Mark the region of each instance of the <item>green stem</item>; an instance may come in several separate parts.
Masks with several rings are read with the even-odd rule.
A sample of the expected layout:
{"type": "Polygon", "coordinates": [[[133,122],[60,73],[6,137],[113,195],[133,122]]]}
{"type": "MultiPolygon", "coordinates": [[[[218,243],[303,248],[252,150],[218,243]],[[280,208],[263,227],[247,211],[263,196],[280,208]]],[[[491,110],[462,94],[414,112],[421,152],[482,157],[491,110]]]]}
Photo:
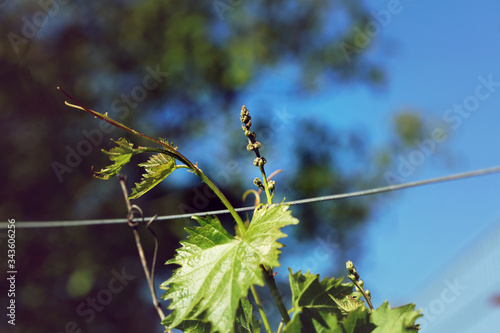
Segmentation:
{"type": "Polygon", "coordinates": [[[291,321],[287,310],[280,295],[274,277],[274,273],[273,275],[272,270],[267,270],[263,265],[262,267],[264,272],[263,273],[266,283],[271,291],[273,297],[277,305],[284,322],[286,324],[291,321]]]}
{"type": "Polygon", "coordinates": [[[260,298],[259,298],[254,285],[251,285],[251,291],[253,296],[259,312],[264,325],[267,333],[272,333],[268,320],[261,303],[260,298]]]}
{"type": "Polygon", "coordinates": [[[360,292],[361,292],[365,299],[371,310],[374,310],[374,308],[371,302],[370,298],[365,292],[363,288],[358,284],[356,280],[351,279],[351,280],[360,292]]]}
{"type": "Polygon", "coordinates": [[[235,210],[234,208],[228,200],[215,184],[203,173],[200,169],[193,165],[194,169],[192,169],[195,174],[202,179],[202,181],[209,186],[227,208],[235,220],[244,236],[246,232],[246,228],[241,218],[235,210]]]}
{"type": "MultiPolygon", "coordinates": [[[[279,310],[285,324],[286,325],[290,320],[288,312],[279,293],[274,277],[274,275],[271,268],[269,270],[264,266],[262,266],[264,273],[264,278],[278,307],[279,310]]],[[[259,168],[261,172],[268,205],[272,205],[272,197],[270,192],[266,174],[262,164],[259,168]]]]}
{"type": "Polygon", "coordinates": [[[284,325],[284,321],[282,320],[279,325],[278,328],[277,333],[281,333],[283,329],[284,325]]]}
{"type": "Polygon", "coordinates": [[[267,199],[267,202],[269,205],[272,204],[272,196],[271,196],[269,188],[266,174],[263,166],[260,166],[259,168],[261,172],[263,180],[263,183],[267,199]]]}
{"type": "MultiPolygon", "coordinates": [[[[218,188],[199,168],[180,153],[176,150],[171,150],[144,147],[142,151],[153,152],[160,152],[168,155],[176,159],[185,164],[185,166],[177,166],[180,167],[184,167],[189,169],[199,177],[201,178],[204,183],[208,185],[230,212],[233,217],[241,230],[243,236],[246,232],[246,228],[241,218],[228,200],[224,195],[218,188]]],[[[166,146],[160,142],[164,147],[173,149],[170,147],[166,146]]]]}

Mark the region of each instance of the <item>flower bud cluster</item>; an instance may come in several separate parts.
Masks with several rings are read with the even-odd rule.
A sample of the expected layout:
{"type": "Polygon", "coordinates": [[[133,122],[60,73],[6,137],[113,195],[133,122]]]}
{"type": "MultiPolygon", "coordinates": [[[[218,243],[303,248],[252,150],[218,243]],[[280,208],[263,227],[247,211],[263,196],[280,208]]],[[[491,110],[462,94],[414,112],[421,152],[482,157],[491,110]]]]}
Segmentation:
{"type": "Polygon", "coordinates": [[[253,162],[254,165],[260,167],[266,164],[264,163],[267,163],[267,160],[263,157],[256,157],[253,162]]]}
{"type": "MultiPolygon", "coordinates": [[[[259,150],[261,147],[261,143],[256,140],[256,133],[250,130],[252,124],[250,115],[248,110],[244,104],[242,107],[240,121],[243,123],[242,128],[244,132],[248,139],[248,143],[247,148],[248,151],[254,151],[257,157],[257,158],[261,158],[260,155],[259,150]]],[[[260,167],[260,162],[259,164],[253,164],[260,167]]],[[[263,163],[265,164],[265,159],[263,163]]]]}
{"type": "Polygon", "coordinates": [[[360,277],[356,270],[353,263],[349,260],[346,264],[346,268],[348,273],[348,277],[352,280],[359,281],[360,277]]]}
{"type": "MultiPolygon", "coordinates": [[[[241,116],[240,120],[242,124],[242,128],[248,140],[247,150],[252,151],[256,154],[256,158],[254,159],[253,164],[258,167],[262,171],[263,177],[267,177],[265,175],[264,166],[267,162],[265,158],[261,156],[259,150],[261,147],[261,143],[256,140],[256,133],[250,130],[252,124],[251,117],[248,110],[244,104],[241,110],[240,116],[241,116]]],[[[260,189],[265,191],[265,187],[260,179],[256,178],[253,183],[260,189]]],[[[271,193],[275,190],[275,181],[269,181],[268,186],[271,193]]]]}
{"type": "Polygon", "coordinates": [[[259,189],[264,190],[265,190],[264,186],[261,180],[257,177],[256,177],[253,182],[255,186],[256,185],[259,189]]]}
{"type": "Polygon", "coordinates": [[[261,146],[260,142],[256,141],[255,143],[249,143],[247,146],[247,150],[250,151],[257,151],[261,146]]]}
{"type": "Polygon", "coordinates": [[[249,148],[251,144],[256,146],[252,146],[250,149],[246,148],[249,150],[258,150],[260,147],[260,143],[256,141],[256,136],[255,132],[251,132],[250,128],[252,127],[251,117],[248,110],[244,104],[242,108],[240,115],[241,115],[240,121],[243,123],[242,128],[249,141],[249,147],[248,145],[249,148]]]}
{"type": "Polygon", "coordinates": [[[360,277],[356,270],[356,269],[353,263],[349,260],[346,264],[346,268],[348,273],[348,278],[354,282],[355,281],[356,282],[355,286],[355,290],[359,292],[360,291],[362,291],[358,289],[362,288],[364,292],[369,299],[370,297],[370,291],[368,290],[364,290],[364,281],[360,279],[360,277]]]}
{"type": "Polygon", "coordinates": [[[271,193],[273,193],[275,188],[275,182],[274,180],[270,180],[269,182],[268,180],[268,186],[271,193]]]}

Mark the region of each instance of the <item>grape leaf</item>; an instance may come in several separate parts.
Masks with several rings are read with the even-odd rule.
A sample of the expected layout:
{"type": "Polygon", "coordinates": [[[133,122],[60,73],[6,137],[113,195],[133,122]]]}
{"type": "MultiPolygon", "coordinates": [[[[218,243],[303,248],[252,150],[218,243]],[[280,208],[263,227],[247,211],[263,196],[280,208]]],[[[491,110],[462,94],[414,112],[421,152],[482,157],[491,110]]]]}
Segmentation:
{"type": "Polygon", "coordinates": [[[372,332],[377,333],[396,333],[417,332],[420,325],[415,325],[415,321],[420,317],[423,316],[419,311],[415,311],[415,304],[409,304],[392,309],[391,308],[386,300],[379,308],[372,312],[370,321],[378,327],[372,332]]]}
{"type": "Polygon", "coordinates": [[[179,324],[176,328],[180,330],[184,333],[211,333],[211,327],[210,323],[206,323],[204,322],[200,319],[189,319],[191,320],[186,320],[179,324]]]}
{"type": "Polygon", "coordinates": [[[294,274],[290,268],[289,280],[292,293],[292,301],[294,313],[291,321],[285,327],[285,332],[343,332],[338,322],[343,316],[337,304],[330,296],[345,297],[341,295],[351,295],[353,287],[353,283],[342,283],[343,278],[326,278],[320,281],[318,275],[314,275],[308,272],[304,274],[300,271],[294,274]]]}
{"type": "Polygon", "coordinates": [[[261,324],[257,321],[253,315],[252,308],[251,304],[246,297],[243,297],[240,302],[240,306],[238,308],[236,313],[235,332],[238,333],[259,333],[261,324]]]}
{"type": "Polygon", "coordinates": [[[342,314],[347,316],[349,313],[359,308],[361,308],[363,311],[366,307],[361,297],[362,293],[356,292],[349,295],[351,296],[346,296],[341,299],[338,299],[332,296],[331,295],[332,298],[337,304],[342,314]]]}
{"type": "Polygon", "coordinates": [[[135,183],[136,187],[132,189],[132,192],[128,199],[134,199],[138,198],[144,194],[155,186],[167,177],[170,173],[176,169],[175,159],[163,153],[156,154],[158,155],[154,155],[147,161],[149,162],[139,164],[139,166],[144,167],[146,174],[141,175],[143,176],[141,183],[135,183]]]}
{"type": "MultiPolygon", "coordinates": [[[[253,316],[251,304],[245,296],[240,301],[236,314],[236,319],[234,327],[234,333],[260,333],[260,322],[253,316]]],[[[210,323],[206,322],[203,322],[203,315],[199,315],[197,319],[189,319],[183,321],[175,327],[185,333],[208,333],[212,332],[210,323]]],[[[166,318],[164,324],[170,324],[171,316],[166,318]]]]}
{"type": "Polygon", "coordinates": [[[351,294],[354,286],[353,283],[342,283],[343,278],[325,278],[320,281],[319,278],[320,278],[319,274],[314,275],[308,271],[303,275],[300,270],[297,273],[293,274],[291,269],[289,269],[290,273],[289,277],[290,285],[292,292],[292,298],[293,306],[296,311],[305,307],[319,309],[334,310],[338,310],[338,306],[331,296],[340,298],[351,294]]]}
{"type": "Polygon", "coordinates": [[[170,329],[176,327],[184,321],[194,319],[201,319],[211,323],[213,332],[229,332],[234,330],[237,308],[241,299],[248,294],[249,287],[253,284],[264,285],[261,265],[272,266],[279,266],[278,258],[282,245],[276,240],[287,236],[279,230],[286,225],[297,224],[298,220],[292,217],[287,205],[280,204],[272,206],[262,206],[255,210],[253,218],[244,236],[236,238],[226,232],[216,217],[195,218],[201,226],[186,229],[190,235],[186,240],[181,241],[182,247],[178,249],[175,257],[166,264],[176,264],[182,266],[175,270],[171,278],[162,284],[162,288],[167,289],[162,298],[166,300],[171,299],[169,307],[173,312],[163,322],[170,329]]]}
{"type": "Polygon", "coordinates": [[[348,313],[347,317],[344,317],[341,323],[344,333],[370,333],[375,329],[375,325],[372,323],[370,323],[370,312],[365,309],[361,307],[357,307],[348,313]]]}
{"type": "Polygon", "coordinates": [[[287,333],[315,332],[320,333],[344,333],[341,326],[339,325],[337,317],[334,313],[324,310],[310,309],[306,307],[299,313],[293,316],[292,320],[285,326],[284,332],[287,333]]]}
{"type": "Polygon", "coordinates": [[[136,149],[133,148],[133,144],[124,138],[121,138],[117,141],[111,139],[117,146],[110,149],[109,152],[103,149],[101,150],[108,155],[110,160],[114,162],[113,164],[106,167],[97,172],[94,173],[94,177],[105,180],[117,175],[120,171],[124,165],[128,163],[133,155],[144,152],[145,148],[140,147],[136,149]]]}

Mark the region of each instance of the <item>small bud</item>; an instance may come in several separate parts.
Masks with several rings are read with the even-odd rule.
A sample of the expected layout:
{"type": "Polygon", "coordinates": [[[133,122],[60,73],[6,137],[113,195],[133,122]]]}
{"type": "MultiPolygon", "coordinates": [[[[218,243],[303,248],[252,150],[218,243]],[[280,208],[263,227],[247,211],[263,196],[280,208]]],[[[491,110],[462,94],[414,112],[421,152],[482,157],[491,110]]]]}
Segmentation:
{"type": "MultiPolygon", "coordinates": [[[[245,133],[246,136],[250,138],[251,138],[250,130],[251,124],[252,126],[251,119],[251,118],[247,108],[244,106],[243,105],[241,112],[241,116],[240,120],[242,124],[243,122],[242,128],[245,133]]],[[[253,137],[253,139],[252,142],[254,139],[253,137]]]]}
{"type": "Polygon", "coordinates": [[[248,109],[244,108],[241,111],[240,115],[242,118],[249,117],[249,113],[248,109]]]}
{"type": "MultiPolygon", "coordinates": [[[[255,141],[257,142],[253,143],[249,143],[247,146],[247,150],[250,151],[254,150],[258,150],[261,146],[260,142],[255,141]]],[[[265,163],[265,162],[266,161],[262,162],[265,163]]]]}
{"type": "Polygon", "coordinates": [[[267,162],[265,158],[263,157],[256,157],[253,162],[254,165],[259,167],[264,165],[267,162]]]}
{"type": "Polygon", "coordinates": [[[247,115],[242,115],[242,117],[240,119],[241,122],[246,124],[247,123],[251,120],[251,117],[247,115]]]}
{"type": "Polygon", "coordinates": [[[359,276],[356,270],[352,261],[348,261],[346,264],[346,268],[349,275],[349,278],[353,280],[358,281],[359,280],[359,276]]]}
{"type": "Polygon", "coordinates": [[[268,185],[270,192],[273,192],[275,188],[275,181],[271,180],[268,183],[268,185]]]}
{"type": "Polygon", "coordinates": [[[262,182],[259,178],[255,178],[253,183],[260,189],[262,190],[266,190],[265,189],[263,185],[262,182]]]}

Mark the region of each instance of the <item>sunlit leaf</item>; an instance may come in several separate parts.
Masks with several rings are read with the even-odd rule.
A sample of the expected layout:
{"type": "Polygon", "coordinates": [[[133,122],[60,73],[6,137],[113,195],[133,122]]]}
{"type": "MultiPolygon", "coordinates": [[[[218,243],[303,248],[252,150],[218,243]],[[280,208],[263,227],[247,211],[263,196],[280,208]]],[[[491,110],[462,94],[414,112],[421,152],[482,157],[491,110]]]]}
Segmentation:
{"type": "Polygon", "coordinates": [[[391,309],[387,301],[386,301],[371,314],[371,322],[378,327],[372,332],[377,333],[397,333],[418,332],[418,325],[415,325],[415,321],[420,317],[423,316],[419,311],[415,311],[415,304],[408,304],[397,308],[391,309]]]}
{"type": "Polygon", "coordinates": [[[366,307],[364,303],[360,298],[356,298],[350,295],[351,296],[346,296],[341,299],[338,299],[332,296],[331,295],[332,298],[337,304],[342,313],[342,314],[347,315],[353,311],[359,308],[363,310],[367,308],[366,307]]]}
{"type": "Polygon", "coordinates": [[[128,199],[134,199],[138,198],[154,187],[163,180],[173,171],[176,169],[175,159],[163,153],[158,154],[153,156],[145,163],[140,164],[138,165],[145,168],[146,174],[144,174],[141,183],[136,183],[136,187],[132,189],[132,192],[128,199]]]}
{"type": "Polygon", "coordinates": [[[180,265],[171,278],[163,283],[162,287],[167,290],[163,296],[164,300],[171,299],[169,307],[174,312],[163,322],[170,328],[176,327],[184,321],[201,318],[211,323],[213,331],[224,332],[233,331],[235,323],[237,309],[241,299],[247,295],[249,287],[253,284],[263,285],[262,270],[262,265],[271,266],[279,266],[278,258],[282,244],[278,243],[278,239],[287,236],[279,230],[286,225],[297,224],[298,220],[292,217],[287,205],[262,206],[255,211],[252,221],[244,236],[238,239],[226,232],[216,217],[196,218],[201,227],[186,228],[190,235],[186,240],[181,241],[182,247],[178,249],[175,257],[166,263],[180,265]]]}
{"type": "Polygon", "coordinates": [[[133,148],[133,144],[124,138],[121,138],[117,141],[110,139],[117,144],[117,147],[112,148],[108,151],[103,149],[102,151],[109,156],[109,159],[115,163],[106,167],[97,172],[93,175],[97,178],[106,180],[112,177],[117,175],[121,170],[124,165],[128,163],[133,155],[144,152],[145,148],[140,147],[136,149],[133,148]]]}
{"type": "Polygon", "coordinates": [[[294,313],[291,322],[285,328],[285,332],[338,332],[343,332],[339,325],[339,320],[343,317],[337,303],[330,296],[343,297],[342,295],[351,295],[353,287],[353,283],[342,283],[343,278],[326,278],[320,281],[320,276],[307,272],[303,274],[299,271],[293,274],[290,268],[289,280],[292,293],[292,301],[294,313]]]}

